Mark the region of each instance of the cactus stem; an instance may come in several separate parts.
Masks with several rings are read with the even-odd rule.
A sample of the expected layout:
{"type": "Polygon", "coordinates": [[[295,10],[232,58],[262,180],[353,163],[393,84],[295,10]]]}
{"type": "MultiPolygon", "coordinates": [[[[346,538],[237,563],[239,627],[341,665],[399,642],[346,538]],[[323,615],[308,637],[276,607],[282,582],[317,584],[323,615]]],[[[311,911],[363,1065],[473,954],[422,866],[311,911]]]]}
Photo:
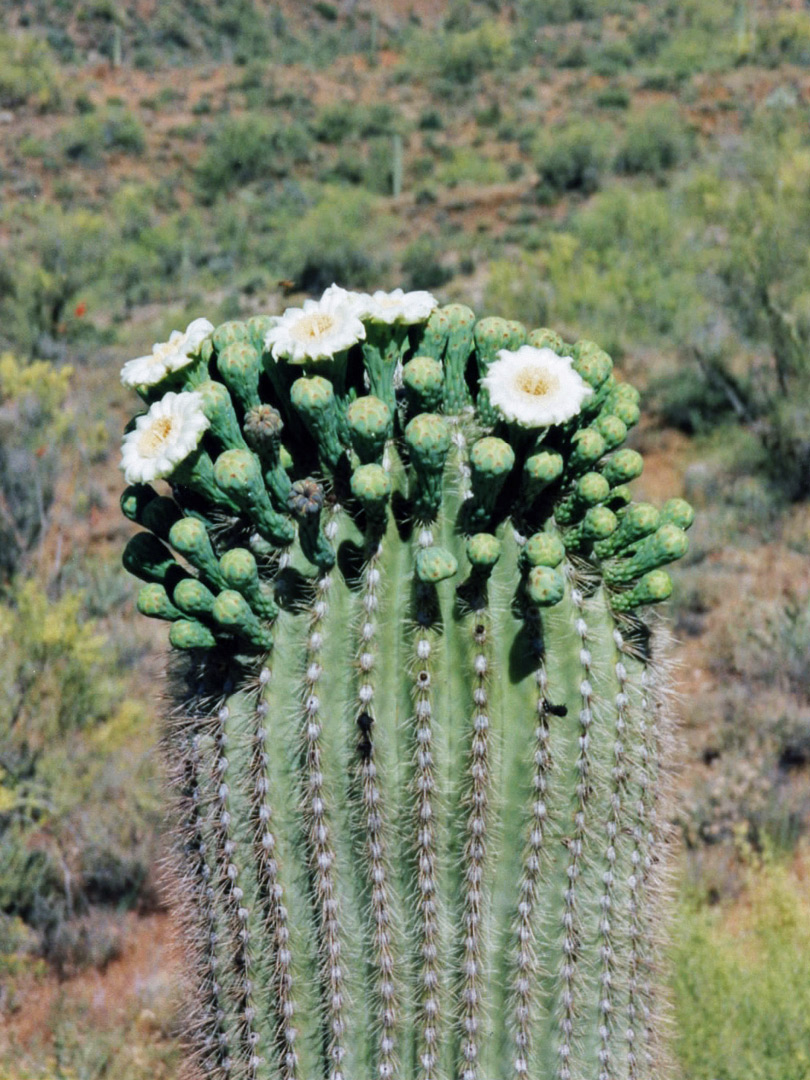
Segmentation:
{"type": "Polygon", "coordinates": [[[336,855],[332,845],[324,795],[321,737],[320,703],[318,684],[322,670],[321,655],[324,628],[332,579],[328,572],[318,578],[308,626],[301,718],[303,741],[301,758],[302,778],[303,816],[320,955],[320,989],[323,1012],[323,1047],[325,1075],[331,1080],[345,1080],[343,1069],[344,1049],[344,999],[338,895],[335,880],[336,855]]]}
{"type": "Polygon", "coordinates": [[[273,949],[272,1000],[276,1023],[275,1042],[282,1080],[294,1080],[298,1075],[298,1055],[295,1048],[296,1030],[294,1026],[295,1007],[291,971],[290,937],[283,888],[279,878],[272,810],[268,797],[270,760],[266,748],[268,703],[260,698],[273,675],[266,665],[259,674],[260,697],[255,707],[255,724],[251,762],[252,784],[252,813],[255,823],[254,845],[258,894],[263,911],[263,922],[273,949]]]}
{"type": "Polygon", "coordinates": [[[565,841],[569,855],[566,871],[566,885],[563,895],[563,959],[560,975],[561,981],[558,1059],[558,1080],[571,1080],[570,1061],[572,1053],[576,1014],[577,965],[582,943],[582,931],[577,905],[577,885],[581,872],[588,829],[588,810],[592,784],[589,750],[589,731],[592,721],[593,688],[591,678],[591,655],[588,646],[588,626],[584,617],[585,603],[583,594],[572,574],[571,579],[571,600],[576,613],[575,630],[580,639],[580,664],[582,675],[579,690],[581,705],[579,716],[579,751],[576,762],[577,781],[576,788],[576,807],[572,834],[565,841]]]}
{"type": "Polygon", "coordinates": [[[379,1035],[378,1074],[381,1080],[389,1080],[395,1075],[396,1063],[395,1031],[398,1005],[396,993],[392,935],[395,927],[390,908],[387,869],[384,810],[378,779],[373,735],[374,713],[373,704],[376,649],[374,614],[379,606],[378,593],[381,577],[379,567],[382,546],[378,543],[371,553],[364,570],[363,610],[357,661],[360,672],[356,709],[360,739],[358,745],[358,769],[364,827],[364,843],[371,903],[372,936],[375,959],[375,995],[377,999],[379,1035]]]}
{"type": "Polygon", "coordinates": [[[212,783],[216,793],[214,801],[214,824],[220,880],[231,948],[232,987],[233,1007],[236,1014],[237,1045],[234,1049],[247,1077],[254,1080],[262,1061],[258,1054],[259,1036],[254,1027],[254,977],[249,926],[250,910],[247,906],[244,890],[239,883],[239,846],[231,824],[228,748],[237,739],[229,727],[232,711],[228,704],[223,703],[216,713],[214,736],[218,752],[213,758],[212,783]]]}
{"type": "Polygon", "coordinates": [[[599,1011],[599,1080],[612,1080],[614,1073],[611,1057],[611,1037],[615,1007],[615,964],[613,940],[613,915],[617,854],[621,830],[623,802],[626,790],[627,765],[624,741],[627,729],[629,700],[628,693],[628,674],[624,664],[618,659],[614,668],[619,690],[615,696],[615,735],[613,747],[613,764],[610,793],[610,807],[606,828],[605,870],[603,880],[600,916],[600,934],[602,941],[599,981],[600,994],[599,1011]]]}
{"type": "Polygon", "coordinates": [[[217,949],[219,930],[214,888],[214,874],[207,856],[206,832],[202,810],[203,797],[200,788],[200,735],[195,733],[190,738],[183,768],[183,786],[180,797],[185,804],[184,846],[191,858],[183,869],[187,885],[191,888],[194,925],[192,939],[199,939],[199,951],[196,959],[200,974],[200,985],[203,990],[203,1000],[199,1002],[195,1026],[199,1045],[202,1049],[208,1068],[218,1076],[224,1076],[227,1072],[230,1050],[223,1020],[224,1012],[220,995],[217,949]]]}
{"type": "MultiPolygon", "coordinates": [[[[432,585],[416,584],[415,680],[414,684],[416,789],[415,808],[416,813],[417,931],[421,961],[418,977],[417,1005],[420,1075],[423,1080],[436,1080],[439,1042],[439,968],[436,847],[434,833],[436,827],[435,786],[432,721],[431,666],[432,643],[430,629],[431,613],[435,590],[432,585]]],[[[430,528],[418,529],[417,546],[425,548],[433,542],[430,528]]]]}
{"type": "Polygon", "coordinates": [[[552,766],[550,743],[548,683],[544,663],[540,621],[537,612],[533,610],[529,620],[535,633],[538,666],[535,671],[535,681],[538,687],[531,811],[529,834],[524,856],[518,897],[516,956],[516,972],[514,980],[514,1036],[516,1051],[514,1070],[519,1080],[524,1080],[529,1074],[528,1054],[531,1048],[532,1006],[538,971],[536,954],[533,947],[534,933],[534,916],[537,900],[547,827],[547,803],[548,781],[552,766]]]}
{"type": "Polygon", "coordinates": [[[474,669],[475,673],[473,695],[474,717],[469,761],[467,839],[464,854],[465,882],[462,969],[463,975],[462,998],[462,1043],[461,1080],[476,1080],[479,1040],[482,1019],[481,1013],[483,956],[482,943],[483,904],[482,895],[483,870],[486,852],[486,835],[489,779],[489,747],[490,719],[488,713],[487,676],[490,667],[487,611],[483,608],[473,612],[474,669]]]}

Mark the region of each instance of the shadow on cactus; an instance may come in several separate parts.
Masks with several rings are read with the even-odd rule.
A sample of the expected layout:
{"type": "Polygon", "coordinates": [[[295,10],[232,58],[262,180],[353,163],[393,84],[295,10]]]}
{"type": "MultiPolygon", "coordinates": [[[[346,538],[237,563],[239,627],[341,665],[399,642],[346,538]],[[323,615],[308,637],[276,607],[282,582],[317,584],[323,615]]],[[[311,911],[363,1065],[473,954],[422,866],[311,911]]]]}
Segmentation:
{"type": "Polygon", "coordinates": [[[684,555],[692,511],[676,498],[660,509],[633,501],[628,485],[642,470],[641,456],[621,445],[639,417],[638,392],[613,376],[611,358],[589,341],[566,345],[556,333],[435,303],[428,293],[358,295],[334,286],[299,309],[211,327],[204,319],[125,367],[123,377],[149,405],[124,438],[124,514],[144,527],[125,548],[126,568],[145,581],[137,602],[143,614],[168,620],[176,654],[176,701],[166,725],[165,749],[173,781],[180,899],[196,981],[188,1044],[204,1075],[313,1080],[384,1078],[659,1078],[665,1069],[656,978],[668,720],[657,638],[647,609],[672,591],[664,565],[684,555]],[[171,497],[149,486],[166,479],[171,497]]]}

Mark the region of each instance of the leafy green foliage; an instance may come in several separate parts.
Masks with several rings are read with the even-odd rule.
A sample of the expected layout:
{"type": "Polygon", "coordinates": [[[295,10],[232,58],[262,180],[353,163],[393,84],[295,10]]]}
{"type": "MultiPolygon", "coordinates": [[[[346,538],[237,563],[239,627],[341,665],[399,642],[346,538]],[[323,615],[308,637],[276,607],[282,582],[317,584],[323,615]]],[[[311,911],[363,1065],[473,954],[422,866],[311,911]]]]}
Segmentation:
{"type": "Polygon", "coordinates": [[[810,910],[804,885],[783,867],[765,864],[751,880],[746,896],[736,906],[732,920],[722,921],[723,911],[685,904],[675,929],[673,955],[674,1025],[675,1046],[685,1077],[694,1080],[806,1080],[810,1070],[810,910]]]}
{"type": "Polygon", "coordinates": [[[18,36],[3,32],[0,36],[0,108],[12,108],[29,105],[41,112],[57,109],[62,102],[63,85],[51,52],[44,40],[31,36],[18,36]]]}
{"type": "Polygon", "coordinates": [[[540,181],[538,194],[545,201],[567,192],[578,192],[584,195],[591,194],[599,188],[603,173],[609,161],[610,135],[603,124],[583,120],[572,122],[561,127],[543,133],[539,139],[535,157],[540,181]]]}
{"type": "Polygon", "coordinates": [[[299,126],[285,124],[260,114],[249,114],[242,117],[225,119],[215,130],[195,173],[198,187],[203,201],[212,202],[220,195],[254,181],[271,179],[288,175],[294,166],[310,159],[310,138],[305,129],[299,126]]]}

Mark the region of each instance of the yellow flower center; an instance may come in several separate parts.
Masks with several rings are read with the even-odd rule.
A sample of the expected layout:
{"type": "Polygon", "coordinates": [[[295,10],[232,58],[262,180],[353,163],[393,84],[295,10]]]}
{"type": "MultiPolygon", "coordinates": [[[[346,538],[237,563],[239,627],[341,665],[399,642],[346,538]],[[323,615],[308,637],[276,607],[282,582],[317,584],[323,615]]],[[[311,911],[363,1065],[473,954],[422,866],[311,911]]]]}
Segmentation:
{"type": "Polygon", "coordinates": [[[533,366],[525,368],[519,372],[516,378],[516,386],[523,393],[536,397],[542,397],[559,390],[559,379],[552,373],[533,366]]]}
{"type": "Polygon", "coordinates": [[[157,456],[172,430],[174,420],[170,417],[162,417],[155,420],[142,434],[138,444],[140,454],[144,457],[152,457],[157,456]]]}
{"type": "Polygon", "coordinates": [[[335,320],[331,314],[324,312],[312,312],[301,317],[297,322],[292,332],[294,337],[302,341],[314,341],[333,328],[335,320]]]}

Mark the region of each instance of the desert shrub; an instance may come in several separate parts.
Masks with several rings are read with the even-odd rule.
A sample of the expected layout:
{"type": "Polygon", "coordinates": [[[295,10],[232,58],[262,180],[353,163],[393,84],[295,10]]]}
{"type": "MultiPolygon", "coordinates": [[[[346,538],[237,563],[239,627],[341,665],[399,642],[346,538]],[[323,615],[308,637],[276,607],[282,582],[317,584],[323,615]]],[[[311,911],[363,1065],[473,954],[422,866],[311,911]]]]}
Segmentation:
{"type": "Polygon", "coordinates": [[[143,127],[135,115],[126,109],[114,106],[78,117],[63,129],[59,139],[64,155],[71,160],[87,164],[98,164],[106,153],[117,152],[128,154],[139,154],[145,149],[145,135],[143,127]]]}
{"type": "Polygon", "coordinates": [[[22,362],[9,353],[0,355],[0,588],[23,563],[36,546],[48,524],[59,464],[59,456],[70,428],[71,418],[65,407],[71,370],[67,367],[57,369],[47,362],[22,362]]]}
{"type": "MultiPolygon", "coordinates": [[[[87,911],[92,902],[117,906],[135,903],[145,884],[154,854],[154,829],[160,813],[154,766],[146,750],[151,736],[148,714],[125,699],[124,669],[118,651],[98,621],[87,617],[81,592],[50,590],[31,576],[9,585],[0,606],[0,630],[4,643],[0,664],[0,708],[9,721],[0,732],[0,911],[21,916],[51,942],[64,922],[87,911]]],[[[64,940],[69,953],[71,931],[64,940]]]]}
{"type": "Polygon", "coordinates": [[[475,29],[461,31],[425,32],[414,35],[409,45],[407,59],[408,69],[427,78],[437,79],[449,84],[468,85],[477,77],[487,71],[503,69],[509,65],[513,55],[512,41],[508,29],[494,20],[482,21],[475,29]]]}
{"type": "Polygon", "coordinates": [[[468,147],[458,147],[453,149],[452,156],[447,160],[442,162],[436,170],[435,176],[438,182],[451,187],[461,183],[484,184],[502,183],[506,178],[506,170],[502,161],[487,157],[468,147]]]}
{"type": "Polygon", "coordinates": [[[597,190],[608,162],[610,135],[603,125],[587,121],[574,121],[564,126],[543,132],[539,138],[535,156],[539,177],[538,196],[545,200],[567,192],[576,192],[587,195],[597,190]]]}
{"type": "Polygon", "coordinates": [[[370,285],[379,271],[381,263],[379,256],[387,226],[376,211],[374,198],[364,192],[333,188],[327,189],[320,201],[303,213],[299,213],[279,233],[274,261],[282,275],[295,281],[299,288],[316,294],[336,281],[347,287],[370,285]]]}
{"type": "Polygon", "coordinates": [[[804,66],[810,66],[810,16],[806,11],[777,11],[759,22],[756,32],[755,51],[756,58],[773,67],[786,63],[792,63],[804,66]]]}
{"type": "Polygon", "coordinates": [[[309,160],[311,151],[311,139],[305,128],[298,124],[287,124],[260,114],[248,114],[242,117],[226,118],[216,128],[195,171],[197,187],[203,201],[212,202],[220,195],[251,182],[287,176],[294,167],[309,160]]]}
{"type": "Polygon", "coordinates": [[[106,214],[83,209],[66,210],[44,201],[13,210],[6,220],[13,241],[0,252],[0,340],[22,354],[60,355],[58,341],[70,338],[79,328],[79,321],[71,315],[86,288],[103,280],[110,254],[115,248],[115,222],[106,214]]]}
{"type": "Polygon", "coordinates": [[[433,237],[425,235],[412,242],[403,253],[400,264],[402,279],[407,289],[432,289],[439,288],[454,277],[454,269],[441,260],[441,247],[433,237]]]}
{"type": "Polygon", "coordinates": [[[610,109],[625,109],[629,108],[630,102],[630,94],[623,86],[613,85],[605,88],[597,93],[594,100],[596,105],[601,108],[610,109]]]}
{"type": "Polygon", "coordinates": [[[658,176],[667,170],[681,165],[691,153],[692,131],[682,118],[676,106],[667,104],[649,108],[639,115],[631,118],[615,160],[615,169],[630,174],[645,173],[658,176]]]}
{"type": "Polygon", "coordinates": [[[724,908],[708,908],[693,901],[683,903],[673,937],[674,1044],[684,1075],[697,1080],[806,1080],[810,1070],[810,910],[804,885],[782,867],[765,865],[753,875],[746,893],[730,912],[724,908]]]}
{"type": "Polygon", "coordinates": [[[360,111],[356,105],[348,102],[337,102],[323,108],[316,117],[312,126],[316,138],[325,143],[338,144],[358,134],[361,126],[360,111]]]}
{"type": "Polygon", "coordinates": [[[0,108],[15,108],[25,105],[30,105],[40,111],[58,108],[62,100],[62,82],[51,51],[41,38],[0,33],[0,108]]]}

